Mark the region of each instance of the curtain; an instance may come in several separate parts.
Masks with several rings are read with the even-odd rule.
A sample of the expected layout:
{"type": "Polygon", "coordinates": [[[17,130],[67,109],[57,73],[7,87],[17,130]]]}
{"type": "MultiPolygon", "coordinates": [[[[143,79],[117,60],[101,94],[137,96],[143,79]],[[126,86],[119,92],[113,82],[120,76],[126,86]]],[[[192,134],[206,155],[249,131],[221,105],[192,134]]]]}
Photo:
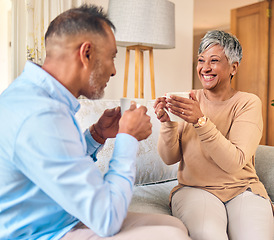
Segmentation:
{"type": "Polygon", "coordinates": [[[30,60],[40,65],[42,65],[44,61],[45,57],[45,49],[44,36],[47,29],[50,23],[56,16],[70,8],[79,6],[86,1],[83,0],[25,0],[26,12],[26,32],[27,30],[26,38],[26,42],[27,60],[30,60]]]}

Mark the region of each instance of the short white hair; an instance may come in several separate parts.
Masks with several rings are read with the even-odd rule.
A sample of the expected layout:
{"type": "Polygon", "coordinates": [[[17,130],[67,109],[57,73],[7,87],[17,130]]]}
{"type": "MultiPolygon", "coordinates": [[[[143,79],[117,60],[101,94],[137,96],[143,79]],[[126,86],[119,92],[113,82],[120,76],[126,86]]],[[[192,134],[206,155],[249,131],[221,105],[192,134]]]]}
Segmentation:
{"type": "Polygon", "coordinates": [[[199,47],[198,54],[199,55],[209,48],[215,45],[220,45],[224,50],[224,52],[230,64],[237,62],[240,64],[242,57],[242,48],[240,43],[236,37],[229,33],[223,31],[217,30],[211,30],[213,31],[208,31],[202,39],[199,47]]]}

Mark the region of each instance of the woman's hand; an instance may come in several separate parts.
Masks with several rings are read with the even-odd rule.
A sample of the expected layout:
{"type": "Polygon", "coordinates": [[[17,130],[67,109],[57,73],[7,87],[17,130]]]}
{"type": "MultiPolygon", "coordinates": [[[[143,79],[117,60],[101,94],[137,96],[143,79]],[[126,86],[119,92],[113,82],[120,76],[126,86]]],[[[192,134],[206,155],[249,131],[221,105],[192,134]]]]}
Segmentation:
{"type": "Polygon", "coordinates": [[[178,116],[183,119],[187,122],[189,123],[196,124],[199,118],[203,116],[204,116],[200,108],[200,105],[193,91],[191,91],[190,94],[190,99],[185,98],[173,95],[169,97],[171,98],[166,99],[167,104],[166,105],[166,106],[170,112],[178,116]]]}
{"type": "Polygon", "coordinates": [[[160,97],[156,99],[153,108],[154,106],[155,113],[157,117],[161,122],[165,122],[170,121],[169,115],[168,115],[166,111],[167,107],[166,97],[160,97]]]}

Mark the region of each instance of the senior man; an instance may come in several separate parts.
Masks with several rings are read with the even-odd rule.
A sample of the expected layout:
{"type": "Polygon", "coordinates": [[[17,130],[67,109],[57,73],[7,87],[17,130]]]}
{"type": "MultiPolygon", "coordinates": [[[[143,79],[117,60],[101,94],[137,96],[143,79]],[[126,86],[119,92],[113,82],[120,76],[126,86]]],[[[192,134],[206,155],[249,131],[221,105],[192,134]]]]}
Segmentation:
{"type": "Polygon", "coordinates": [[[27,61],[23,72],[0,96],[0,239],[91,239],[125,239],[189,239],[183,224],[171,216],[134,213],[127,212],[132,195],[132,189],[135,177],[135,164],[138,142],[148,137],[151,133],[150,117],[146,113],[147,109],[143,106],[137,108],[134,103],[121,118],[120,108],[107,109],[96,123],[82,133],[74,115],[81,108],[77,99],[81,94],[93,100],[102,97],[109,78],[116,73],[114,61],[117,51],[115,38],[112,31],[114,27],[100,7],[84,5],[78,8],[71,9],[57,16],[51,23],[45,35],[46,51],[46,58],[42,67],[27,61]],[[115,145],[108,172],[103,176],[95,164],[97,151],[100,151],[106,139],[116,137],[115,145]]]}

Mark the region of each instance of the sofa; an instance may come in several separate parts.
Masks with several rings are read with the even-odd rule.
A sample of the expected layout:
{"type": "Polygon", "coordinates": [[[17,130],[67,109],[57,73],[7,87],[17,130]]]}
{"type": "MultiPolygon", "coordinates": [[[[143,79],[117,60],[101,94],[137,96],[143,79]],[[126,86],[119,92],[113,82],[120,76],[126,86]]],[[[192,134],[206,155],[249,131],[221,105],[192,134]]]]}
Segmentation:
{"type": "MultiPolygon", "coordinates": [[[[146,103],[148,110],[147,114],[151,116],[152,128],[152,133],[147,139],[140,142],[136,165],[136,176],[133,197],[128,211],[151,213],[171,214],[169,207],[169,194],[172,188],[177,185],[177,164],[170,166],[164,164],[157,152],[157,142],[159,133],[160,125],[161,124],[155,116],[153,107],[154,101],[149,99],[146,103]]],[[[274,147],[270,146],[260,145],[256,151],[255,160],[255,165],[258,176],[265,186],[268,193],[272,201],[274,201],[274,147]]],[[[84,130],[99,119],[105,109],[119,106],[120,104],[119,100],[107,100],[103,99],[99,100],[95,100],[79,99],[81,107],[76,116],[80,126],[84,130]]],[[[98,160],[96,163],[102,172],[102,174],[107,171],[109,161],[111,157],[115,139],[108,139],[105,144],[103,150],[97,154],[98,160]]]]}

